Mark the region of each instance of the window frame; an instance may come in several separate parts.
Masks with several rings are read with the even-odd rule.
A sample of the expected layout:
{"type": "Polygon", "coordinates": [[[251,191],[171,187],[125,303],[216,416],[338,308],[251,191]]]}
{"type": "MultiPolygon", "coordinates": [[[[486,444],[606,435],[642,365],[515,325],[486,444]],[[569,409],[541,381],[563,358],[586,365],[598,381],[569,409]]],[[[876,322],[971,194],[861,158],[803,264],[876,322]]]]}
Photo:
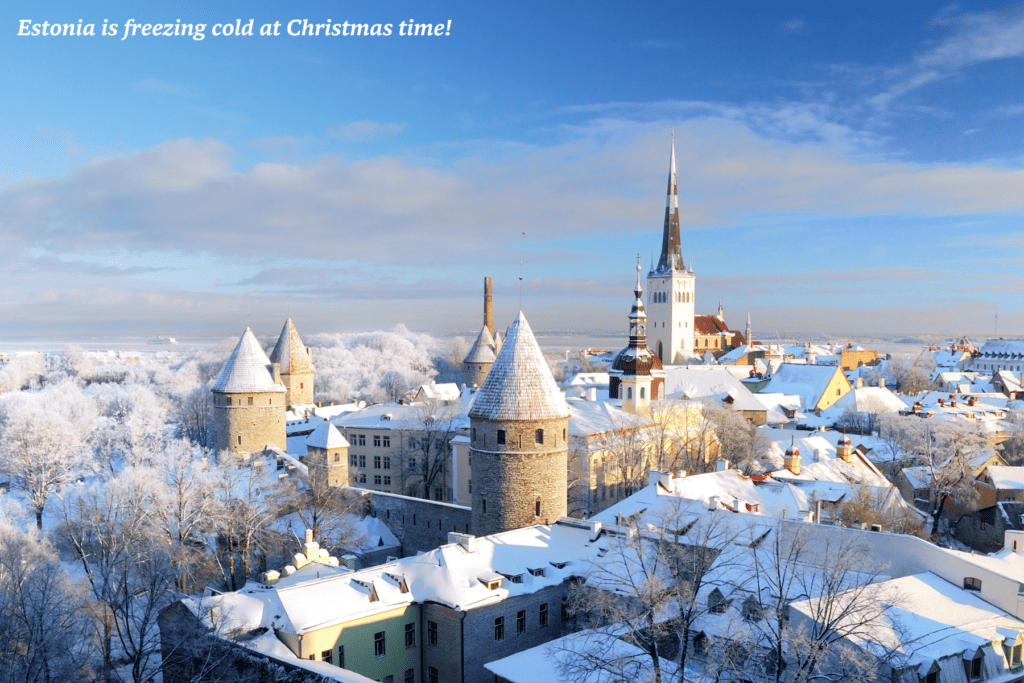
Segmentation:
{"type": "Polygon", "coordinates": [[[504,616],[499,616],[494,619],[494,642],[503,641],[505,637],[504,632],[504,616]]]}
{"type": "Polygon", "coordinates": [[[384,631],[374,633],[374,657],[378,659],[386,657],[386,632],[384,631]]]}

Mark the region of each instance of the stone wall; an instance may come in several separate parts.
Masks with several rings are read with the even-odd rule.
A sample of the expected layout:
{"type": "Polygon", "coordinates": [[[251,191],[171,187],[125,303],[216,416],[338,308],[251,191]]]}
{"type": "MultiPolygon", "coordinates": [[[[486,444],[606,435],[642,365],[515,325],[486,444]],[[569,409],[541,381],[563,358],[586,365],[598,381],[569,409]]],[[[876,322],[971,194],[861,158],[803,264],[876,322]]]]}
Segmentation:
{"type": "Polygon", "coordinates": [[[492,365],[491,362],[482,363],[474,362],[463,362],[463,383],[468,387],[482,387],[492,365]]]}
{"type": "Polygon", "coordinates": [[[473,514],[472,533],[481,536],[537,524],[551,524],[567,514],[568,463],[567,446],[567,419],[540,421],[494,421],[472,418],[470,455],[472,460],[473,480],[472,504],[473,514]],[[504,432],[504,444],[498,443],[499,431],[504,432]],[[542,430],[542,443],[537,443],[537,430],[542,430]]]}
{"type": "Polygon", "coordinates": [[[352,488],[355,492],[367,495],[366,512],[382,520],[401,542],[402,556],[415,555],[417,551],[427,551],[448,543],[448,532],[469,533],[471,526],[471,512],[469,507],[358,488],[352,488]]]}
{"type": "Polygon", "coordinates": [[[314,403],[314,379],[315,375],[312,371],[307,373],[281,373],[281,380],[286,389],[286,400],[288,405],[309,405],[314,403]]]}
{"type": "Polygon", "coordinates": [[[491,683],[495,676],[484,668],[484,664],[548,642],[568,632],[567,624],[561,620],[562,598],[567,596],[570,582],[564,582],[558,585],[546,588],[531,594],[510,597],[500,602],[466,612],[464,627],[464,683],[491,683]],[[540,604],[547,604],[548,625],[541,627],[539,621],[540,604]],[[504,638],[495,640],[495,619],[500,617],[503,621],[504,638]],[[520,610],[525,612],[525,632],[517,633],[517,615],[520,610]]]}
{"type": "Polygon", "coordinates": [[[214,392],[214,440],[216,452],[227,451],[234,453],[247,453],[260,452],[268,445],[273,445],[283,451],[287,448],[285,426],[285,398],[283,393],[225,394],[214,392]]]}
{"type": "Polygon", "coordinates": [[[464,626],[463,621],[467,613],[462,611],[456,611],[447,606],[436,603],[429,602],[422,605],[421,636],[423,649],[422,682],[429,683],[430,667],[438,669],[439,683],[463,683],[464,626]],[[437,625],[437,638],[435,646],[430,644],[430,623],[437,625]]]}

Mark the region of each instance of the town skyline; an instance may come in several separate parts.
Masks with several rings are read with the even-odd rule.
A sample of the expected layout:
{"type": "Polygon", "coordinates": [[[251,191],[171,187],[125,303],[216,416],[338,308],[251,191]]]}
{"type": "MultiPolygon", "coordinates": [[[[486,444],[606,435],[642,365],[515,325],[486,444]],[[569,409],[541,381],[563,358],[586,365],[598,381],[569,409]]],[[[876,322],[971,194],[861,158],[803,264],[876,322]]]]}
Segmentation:
{"type": "Polygon", "coordinates": [[[6,141],[0,148],[0,259],[7,277],[3,290],[4,338],[66,334],[229,336],[248,324],[264,336],[290,316],[308,333],[407,327],[441,334],[479,329],[482,277],[493,277],[496,322],[504,328],[521,306],[537,330],[625,333],[638,251],[647,270],[659,252],[672,130],[678,161],[682,252],[697,274],[696,311],[714,314],[721,299],[730,327],[741,330],[750,310],[755,336],[856,335],[1014,336],[1023,334],[1020,215],[1024,212],[1024,102],[1020,71],[1024,47],[1024,4],[976,3],[971,9],[873,5],[827,8],[742,5],[739,12],[656,3],[635,14],[611,3],[596,3],[589,14],[528,3],[511,12],[493,6],[413,5],[337,7],[315,2],[285,9],[266,3],[209,8],[182,2],[172,15],[119,2],[97,7],[17,2],[0,9],[0,56],[7,65],[0,87],[14,95],[0,110],[6,141]],[[151,22],[281,22],[451,23],[446,35],[426,37],[188,37],[19,36],[20,22],[119,22],[151,22]]]}

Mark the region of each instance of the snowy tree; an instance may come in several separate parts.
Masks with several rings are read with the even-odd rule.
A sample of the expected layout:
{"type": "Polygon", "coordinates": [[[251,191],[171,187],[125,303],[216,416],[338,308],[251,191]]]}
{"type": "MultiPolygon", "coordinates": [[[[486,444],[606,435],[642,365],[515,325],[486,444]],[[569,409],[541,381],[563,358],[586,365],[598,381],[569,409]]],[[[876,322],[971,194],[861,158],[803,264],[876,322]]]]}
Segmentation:
{"type": "Polygon", "coordinates": [[[446,500],[450,454],[450,441],[456,434],[460,417],[460,404],[431,399],[414,405],[411,414],[402,424],[399,477],[402,484],[403,493],[427,499],[446,500]]]}
{"type": "Polygon", "coordinates": [[[12,487],[25,497],[34,510],[38,529],[42,529],[44,511],[49,498],[63,486],[96,468],[89,442],[96,420],[94,403],[82,394],[77,385],[69,382],[51,386],[38,393],[18,393],[7,399],[0,408],[0,473],[6,475],[12,487]]]}
{"type": "Polygon", "coordinates": [[[112,472],[118,471],[121,462],[132,466],[146,463],[165,447],[168,438],[166,421],[169,405],[146,384],[100,384],[94,392],[100,412],[106,419],[106,423],[101,431],[98,451],[105,466],[112,472]]]}
{"type": "Polygon", "coordinates": [[[212,448],[214,429],[213,398],[209,386],[197,386],[187,393],[179,395],[173,404],[172,419],[177,427],[177,436],[203,448],[212,448]]]}
{"type": "Polygon", "coordinates": [[[223,507],[215,489],[215,476],[206,460],[198,457],[197,449],[186,442],[172,442],[156,462],[148,468],[151,479],[158,488],[154,497],[155,522],[159,536],[171,553],[171,560],[176,572],[178,588],[184,594],[196,581],[208,578],[211,558],[206,554],[212,545],[211,536],[219,532],[223,524],[223,507]]]}
{"type": "Polygon", "coordinates": [[[147,683],[158,677],[160,645],[155,627],[159,611],[173,601],[175,577],[166,544],[158,541],[155,522],[156,492],[148,469],[129,467],[105,484],[97,484],[67,497],[63,509],[63,520],[58,529],[58,536],[81,566],[85,584],[92,596],[88,611],[94,617],[99,635],[101,660],[100,681],[123,681],[123,673],[129,673],[133,683],[147,683]]]}
{"type": "Polygon", "coordinates": [[[91,652],[85,613],[80,596],[61,567],[53,548],[34,532],[24,532],[0,522],[0,683],[20,683],[37,681],[49,683],[60,683],[80,680],[87,675],[91,652]]]}
{"type": "Polygon", "coordinates": [[[329,485],[323,469],[314,467],[305,475],[301,475],[289,483],[290,489],[286,509],[293,510],[304,529],[312,530],[314,538],[325,548],[358,548],[363,540],[351,525],[353,515],[360,513],[367,502],[365,495],[361,495],[346,487],[333,487],[329,485]]]}
{"type": "Polygon", "coordinates": [[[718,456],[728,460],[745,474],[759,473],[774,467],[775,463],[769,463],[770,442],[763,432],[752,422],[728,406],[715,403],[705,406],[705,410],[714,426],[718,449],[718,456]]]}
{"type": "Polygon", "coordinates": [[[952,501],[964,506],[971,504],[978,497],[974,482],[974,473],[977,465],[991,457],[993,451],[971,422],[963,420],[941,422],[931,419],[921,420],[915,434],[913,449],[915,461],[926,468],[929,485],[933,520],[931,535],[938,534],[940,521],[948,503],[952,501]]]}

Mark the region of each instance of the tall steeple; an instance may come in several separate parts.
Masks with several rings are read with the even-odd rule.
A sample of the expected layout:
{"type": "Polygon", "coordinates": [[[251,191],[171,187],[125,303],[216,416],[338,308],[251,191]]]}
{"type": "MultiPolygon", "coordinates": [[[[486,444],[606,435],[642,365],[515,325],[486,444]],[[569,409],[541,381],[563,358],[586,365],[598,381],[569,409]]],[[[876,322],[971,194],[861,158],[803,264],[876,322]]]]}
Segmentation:
{"type": "Polygon", "coordinates": [[[752,330],[750,313],[748,310],[745,332],[744,334],[745,342],[748,346],[752,343],[752,330]]]}
{"type": "Polygon", "coordinates": [[[621,399],[623,411],[635,412],[648,404],[651,399],[663,398],[665,373],[660,358],[648,348],[646,336],[647,318],[642,299],[643,289],[640,283],[641,265],[641,256],[637,253],[637,280],[634,291],[635,299],[629,315],[629,338],[627,346],[617,354],[609,371],[609,393],[611,398],[621,399]]]}
{"type": "Polygon", "coordinates": [[[686,271],[685,264],[681,254],[677,184],[676,161],[673,129],[670,157],[670,163],[666,205],[661,255],[655,272],[660,273],[677,270],[686,271]]]}
{"type": "Polygon", "coordinates": [[[669,179],[660,258],[648,274],[647,300],[649,320],[647,342],[664,363],[674,363],[694,351],[694,330],[693,326],[696,288],[696,281],[692,268],[692,255],[689,269],[681,254],[678,196],[676,174],[676,161],[673,133],[670,155],[669,179]]]}

